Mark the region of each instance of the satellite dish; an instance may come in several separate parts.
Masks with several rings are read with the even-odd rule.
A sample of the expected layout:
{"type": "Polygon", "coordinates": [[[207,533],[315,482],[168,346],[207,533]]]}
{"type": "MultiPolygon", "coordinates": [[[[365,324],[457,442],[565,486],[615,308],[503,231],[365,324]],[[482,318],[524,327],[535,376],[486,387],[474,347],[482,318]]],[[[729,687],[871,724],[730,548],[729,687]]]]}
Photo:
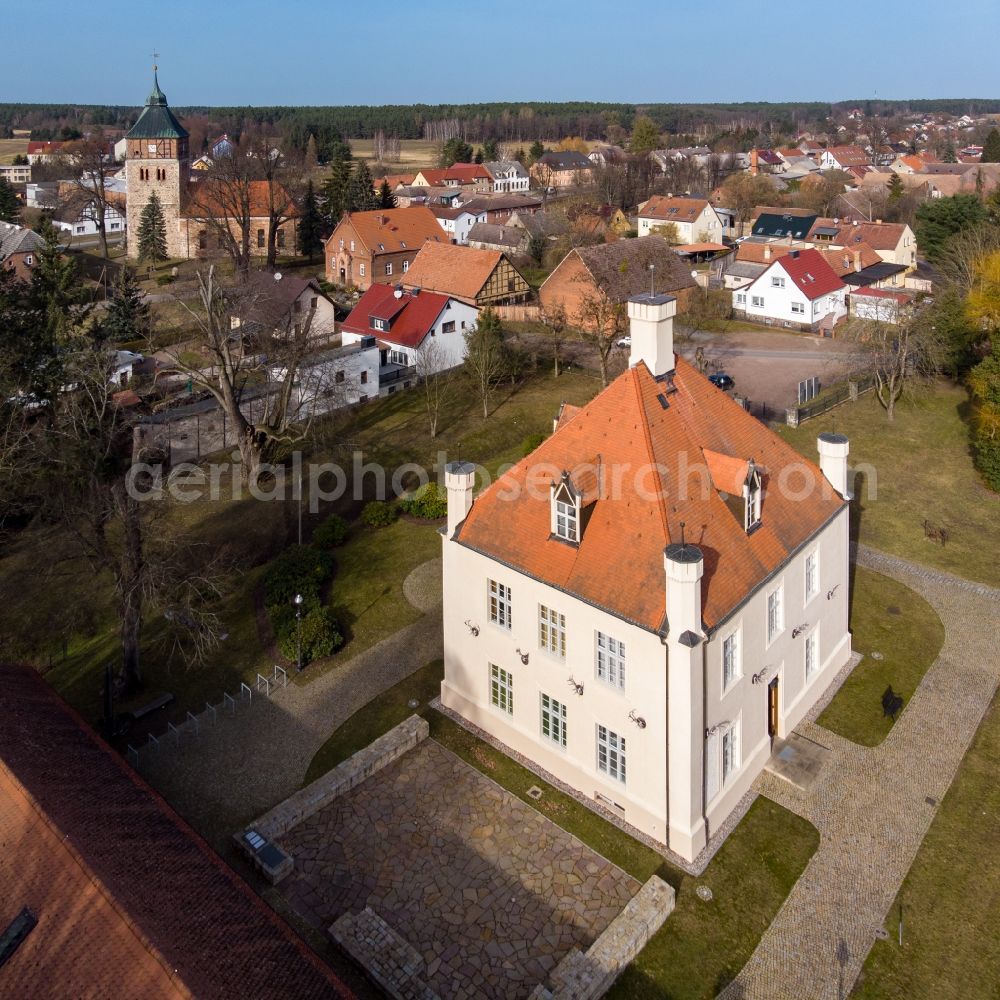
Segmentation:
{"type": "Polygon", "coordinates": [[[279,272],[275,272],[273,276],[273,277],[276,282],[281,280],[283,275],[279,272]]]}

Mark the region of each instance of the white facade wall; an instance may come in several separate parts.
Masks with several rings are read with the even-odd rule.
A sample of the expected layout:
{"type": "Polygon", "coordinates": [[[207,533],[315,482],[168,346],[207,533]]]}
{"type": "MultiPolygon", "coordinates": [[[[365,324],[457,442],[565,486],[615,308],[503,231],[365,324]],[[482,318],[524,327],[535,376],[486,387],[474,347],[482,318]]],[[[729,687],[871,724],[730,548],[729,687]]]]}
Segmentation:
{"type": "Polygon", "coordinates": [[[679,240],[683,244],[702,242],[720,243],[726,231],[719,217],[711,205],[707,205],[694,221],[684,221],[638,216],[638,233],[640,237],[654,233],[657,227],[673,223],[677,228],[679,240]]]}
{"type": "Polygon", "coordinates": [[[746,314],[747,318],[793,325],[812,326],[832,312],[836,321],[847,314],[846,297],[847,289],[844,287],[813,300],[809,300],[780,266],[774,266],[750,284],[733,292],[733,308],[746,314]],[[802,311],[795,311],[795,307],[800,307],[802,311]]]}
{"type": "MultiPolygon", "coordinates": [[[[298,420],[377,397],[379,393],[379,350],[373,341],[369,346],[353,346],[324,353],[309,359],[301,365],[293,396],[293,409],[298,420]]],[[[276,378],[281,378],[282,372],[273,373],[276,378]]]]}
{"type": "MultiPolygon", "coordinates": [[[[98,231],[96,220],[85,211],[81,216],[72,222],[68,221],[53,220],[53,224],[57,229],[68,232],[76,236],[88,236],[97,235],[98,231]]],[[[125,228],[125,216],[113,206],[108,206],[105,213],[105,224],[107,235],[124,233],[125,228]]]]}
{"type": "Polygon", "coordinates": [[[465,212],[453,219],[438,218],[438,222],[448,235],[452,242],[459,244],[467,244],[469,232],[477,222],[487,222],[487,212],[477,214],[465,212]]]}
{"type": "Polygon", "coordinates": [[[686,854],[696,855],[700,845],[668,844],[668,772],[689,775],[692,785],[684,794],[695,796],[711,837],[740,800],[770,756],[767,682],[778,676],[778,737],[788,736],[850,656],[848,624],[848,512],[846,508],[692,653],[702,677],[690,689],[703,689],[705,698],[688,707],[695,734],[717,728],[692,755],[691,744],[668,747],[668,649],[661,637],[492,560],[445,537],[443,545],[445,678],[442,684],[443,703],[590,798],[598,798],[638,830],[686,854]],[[598,630],[626,643],[625,688],[613,687],[597,677],[596,636],[598,630]],[[626,739],[626,780],[623,784],[598,770],[596,727],[601,724],[626,739]],[[566,615],[566,659],[539,648],[539,604],[566,615]],[[567,742],[565,750],[541,735],[541,694],[549,695],[566,706],[567,742]],[[489,621],[489,579],[511,587],[512,610],[510,631],[489,621]],[[490,664],[501,667],[513,676],[513,714],[507,714],[490,703],[490,664]],[[740,670],[727,689],[723,687],[723,642],[732,631],[738,634],[740,670]],[[722,733],[732,725],[739,733],[739,765],[722,781],[722,733]],[[782,592],[783,628],[768,641],[768,595],[778,587],[782,592]],[[812,633],[817,636],[817,668],[805,680],[805,644],[812,633]],[[806,599],[806,559],[818,553],[818,576],[814,593],[806,599]],[[717,791],[704,803],[707,774],[717,774],[717,791]],[[570,676],[585,689],[578,696],[569,685],[570,676]],[[632,711],[646,721],[643,729],[628,717],[632,711]],[[753,674],[766,669],[762,682],[753,684],[753,674]]]}

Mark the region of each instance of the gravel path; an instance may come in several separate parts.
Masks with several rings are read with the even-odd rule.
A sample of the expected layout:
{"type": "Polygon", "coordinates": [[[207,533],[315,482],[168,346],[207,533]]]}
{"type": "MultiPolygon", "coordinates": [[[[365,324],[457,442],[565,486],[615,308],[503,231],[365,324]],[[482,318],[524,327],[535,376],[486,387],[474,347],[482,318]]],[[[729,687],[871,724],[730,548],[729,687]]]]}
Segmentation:
{"type": "Polygon", "coordinates": [[[831,749],[832,759],[808,793],[764,771],[755,784],[757,790],[812,822],[822,834],[820,846],[737,980],[720,995],[728,1000],[838,1000],[849,993],[890,907],[1000,681],[1000,613],[1000,592],[859,546],[857,562],[894,577],[921,594],[935,608],[946,628],[942,651],[883,743],[875,748],[860,747],[815,724],[805,721],[797,731],[831,749]]]}
{"type": "Polygon", "coordinates": [[[339,725],[375,697],[427,663],[442,656],[441,593],[440,560],[435,559],[416,568],[404,583],[404,595],[425,613],[421,619],[304,686],[291,683],[268,699],[255,694],[252,706],[242,705],[234,718],[221,713],[215,726],[203,723],[200,736],[185,735],[177,748],[164,740],[160,750],[144,752],[140,771],[161,793],[218,851],[228,848],[229,838],[238,828],[299,789],[313,756],[339,725]]]}

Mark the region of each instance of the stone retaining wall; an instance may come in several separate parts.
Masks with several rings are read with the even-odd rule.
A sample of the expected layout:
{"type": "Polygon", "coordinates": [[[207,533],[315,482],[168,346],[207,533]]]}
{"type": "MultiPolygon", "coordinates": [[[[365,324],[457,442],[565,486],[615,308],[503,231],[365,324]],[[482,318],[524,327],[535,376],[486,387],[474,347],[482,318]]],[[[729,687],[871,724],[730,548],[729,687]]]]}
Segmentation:
{"type": "Polygon", "coordinates": [[[573,948],[555,968],[550,977],[549,986],[540,985],[531,993],[530,1000],[598,1000],[612,985],[622,971],[637,955],[670,915],[675,905],[675,890],[654,874],[584,954],[573,948]]]}
{"type": "Polygon", "coordinates": [[[334,800],[352,789],[369,777],[397,759],[428,737],[429,729],[427,721],[417,715],[413,715],[367,746],[266,813],[248,827],[272,842],[334,800]]]}

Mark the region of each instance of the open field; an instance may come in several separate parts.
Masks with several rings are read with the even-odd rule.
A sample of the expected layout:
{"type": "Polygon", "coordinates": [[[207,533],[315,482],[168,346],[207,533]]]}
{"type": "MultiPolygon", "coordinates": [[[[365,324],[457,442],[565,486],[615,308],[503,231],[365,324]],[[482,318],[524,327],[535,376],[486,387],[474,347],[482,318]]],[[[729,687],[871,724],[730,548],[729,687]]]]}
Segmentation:
{"type": "MultiPolygon", "coordinates": [[[[400,144],[400,158],[398,163],[385,163],[385,172],[396,173],[416,168],[437,166],[440,147],[437,142],[423,139],[401,139],[400,144]]],[[[373,143],[372,139],[353,139],[349,141],[355,159],[364,159],[374,163],[373,143]]]]}
{"type": "Polygon", "coordinates": [[[914,399],[897,405],[896,419],[889,423],[871,392],[855,402],[848,402],[795,428],[782,428],[781,435],[812,461],[816,461],[816,435],[833,430],[850,438],[850,467],[867,466],[868,470],[856,478],[853,533],[863,544],[988,585],[1000,587],[1000,496],[985,487],[973,465],[966,419],[970,403],[965,389],[943,381],[914,399]],[[947,544],[941,545],[926,536],[924,524],[947,530],[947,544]]]}
{"type": "Polygon", "coordinates": [[[22,154],[26,154],[28,146],[28,142],[27,138],[16,138],[12,139],[0,139],[0,165],[10,165],[16,155],[22,154]]]}

